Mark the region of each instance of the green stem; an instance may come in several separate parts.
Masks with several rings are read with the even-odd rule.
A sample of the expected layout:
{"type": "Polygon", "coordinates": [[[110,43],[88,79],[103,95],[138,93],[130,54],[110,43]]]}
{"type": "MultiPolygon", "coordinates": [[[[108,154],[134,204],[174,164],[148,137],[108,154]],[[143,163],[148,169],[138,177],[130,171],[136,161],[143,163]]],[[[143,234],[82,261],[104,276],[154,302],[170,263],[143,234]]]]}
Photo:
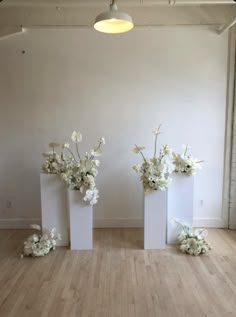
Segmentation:
{"type": "Polygon", "coordinates": [[[81,161],[79,152],[78,147],[78,142],[76,140],[76,150],[78,155],[79,161],[80,159],[81,161]]]}
{"type": "Polygon", "coordinates": [[[184,151],[184,156],[186,156],[188,148],[188,145],[186,145],[185,152],[184,151]]]}
{"type": "Polygon", "coordinates": [[[158,135],[156,133],[155,137],[155,141],[154,154],[154,159],[156,156],[156,151],[157,137],[158,135]]]}
{"type": "Polygon", "coordinates": [[[68,148],[67,149],[73,157],[74,161],[77,163],[78,163],[77,160],[76,160],[74,155],[72,151],[68,148]]]}
{"type": "MultiPolygon", "coordinates": [[[[146,164],[147,162],[142,152],[143,151],[139,151],[139,152],[142,156],[144,161],[145,161],[146,164]]],[[[138,147],[135,143],[135,145],[138,150],[138,147]]]]}
{"type": "MultiPolygon", "coordinates": [[[[95,148],[94,152],[98,151],[101,146],[102,143],[100,141],[99,144],[97,147],[98,148],[95,148]]],[[[93,160],[94,158],[95,157],[91,155],[90,160],[93,160]]]]}
{"type": "Polygon", "coordinates": [[[161,125],[161,123],[158,128],[156,133],[155,134],[155,140],[154,155],[154,159],[156,156],[156,151],[157,137],[160,133],[159,130],[160,132],[161,125]]]}

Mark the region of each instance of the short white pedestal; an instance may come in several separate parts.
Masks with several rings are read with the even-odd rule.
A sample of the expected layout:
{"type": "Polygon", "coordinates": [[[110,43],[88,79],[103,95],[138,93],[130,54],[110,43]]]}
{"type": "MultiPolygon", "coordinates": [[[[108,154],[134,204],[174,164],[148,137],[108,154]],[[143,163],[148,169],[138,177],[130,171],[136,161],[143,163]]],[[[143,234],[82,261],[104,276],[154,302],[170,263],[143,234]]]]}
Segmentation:
{"type": "Polygon", "coordinates": [[[79,190],[72,190],[68,189],[68,206],[69,210],[70,228],[70,246],[71,250],[88,250],[93,249],[93,206],[84,201],[82,196],[79,190]]]}
{"type": "Polygon", "coordinates": [[[62,240],[58,240],[57,243],[58,246],[69,246],[69,229],[68,231],[69,224],[67,208],[66,195],[66,188],[65,184],[58,175],[50,174],[43,174],[43,172],[40,176],[41,202],[42,229],[45,230],[47,229],[50,230],[55,227],[57,231],[57,233],[61,234],[62,240]]]}
{"type": "Polygon", "coordinates": [[[144,194],[144,249],[164,249],[166,245],[166,228],[167,206],[167,191],[155,191],[149,192],[144,194]]]}
{"type": "Polygon", "coordinates": [[[180,232],[180,228],[173,219],[176,218],[183,222],[188,223],[191,227],[193,224],[193,196],[194,178],[193,176],[189,176],[182,174],[172,174],[172,182],[168,190],[168,200],[167,207],[168,205],[167,216],[167,244],[178,244],[177,238],[180,232]]]}

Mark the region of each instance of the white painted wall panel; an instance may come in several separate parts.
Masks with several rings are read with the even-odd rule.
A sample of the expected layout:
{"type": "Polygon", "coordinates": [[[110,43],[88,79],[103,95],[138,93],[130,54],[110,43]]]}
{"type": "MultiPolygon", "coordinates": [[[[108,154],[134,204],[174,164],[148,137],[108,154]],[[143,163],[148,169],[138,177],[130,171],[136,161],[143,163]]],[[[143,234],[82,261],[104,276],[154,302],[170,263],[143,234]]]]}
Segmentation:
{"type": "Polygon", "coordinates": [[[98,204],[94,208],[94,216],[99,226],[119,223],[120,227],[126,224],[139,224],[142,217],[142,188],[137,176],[131,169],[132,165],[140,160],[132,151],[133,143],[147,146],[146,155],[152,154],[153,148],[153,129],[162,122],[164,134],[159,137],[158,146],[166,142],[176,150],[181,150],[181,143],[188,143],[192,146],[194,155],[205,161],[204,168],[195,178],[194,215],[196,223],[221,224],[225,117],[227,64],[227,34],[220,36],[204,28],[137,28],[128,34],[115,36],[99,34],[91,29],[51,30],[33,30],[23,35],[0,41],[0,142],[1,146],[0,163],[0,197],[14,196],[16,198],[14,211],[2,214],[0,209],[0,215],[2,219],[36,218],[40,216],[40,204],[39,175],[41,163],[41,153],[47,149],[47,143],[52,140],[68,140],[73,129],[78,129],[84,134],[83,150],[93,146],[99,136],[104,136],[107,140],[97,181],[101,196],[98,204]],[[199,206],[202,199],[204,206],[199,206]]]}

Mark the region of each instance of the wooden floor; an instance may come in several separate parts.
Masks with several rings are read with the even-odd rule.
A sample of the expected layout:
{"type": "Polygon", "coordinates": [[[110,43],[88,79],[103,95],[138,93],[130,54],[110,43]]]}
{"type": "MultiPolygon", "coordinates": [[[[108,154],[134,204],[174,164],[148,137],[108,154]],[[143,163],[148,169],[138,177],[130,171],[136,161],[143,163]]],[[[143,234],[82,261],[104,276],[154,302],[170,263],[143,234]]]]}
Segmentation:
{"type": "Polygon", "coordinates": [[[20,259],[21,247],[23,241],[31,232],[26,230],[0,230],[0,317],[7,317],[15,316],[20,317],[54,316],[98,317],[129,317],[133,316],[144,317],[174,317],[183,316],[200,317],[207,316],[218,317],[236,316],[236,231],[231,231],[220,229],[209,229],[209,241],[214,249],[207,255],[196,257],[188,256],[179,252],[176,247],[170,247],[162,251],[142,251],[143,241],[143,234],[142,229],[96,229],[94,233],[94,251],[71,251],[61,247],[44,258],[28,258],[20,259]]]}

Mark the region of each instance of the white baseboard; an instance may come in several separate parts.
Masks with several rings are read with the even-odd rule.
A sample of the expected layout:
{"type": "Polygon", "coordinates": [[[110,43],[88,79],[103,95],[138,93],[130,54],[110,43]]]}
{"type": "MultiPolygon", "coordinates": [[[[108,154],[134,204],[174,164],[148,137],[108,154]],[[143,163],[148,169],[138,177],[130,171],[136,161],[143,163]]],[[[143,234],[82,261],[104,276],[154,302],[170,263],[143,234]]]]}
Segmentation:
{"type": "MultiPolygon", "coordinates": [[[[113,219],[105,218],[96,218],[98,219],[94,219],[94,228],[133,228],[131,227],[138,228],[143,227],[143,219],[139,218],[117,218],[113,219]]],[[[223,219],[219,218],[194,218],[193,223],[194,223],[194,227],[217,228],[224,228],[224,223],[223,219]]]]}
{"type": "Polygon", "coordinates": [[[143,219],[141,218],[95,218],[94,221],[94,228],[138,228],[143,227],[143,219]]]}
{"type": "MultiPolygon", "coordinates": [[[[143,227],[143,218],[94,218],[94,228],[139,228],[143,227]]],[[[28,229],[31,224],[41,224],[41,219],[37,218],[15,218],[11,219],[0,219],[0,229],[28,229]]],[[[219,218],[194,218],[194,226],[197,227],[220,228],[224,228],[224,223],[223,219],[219,218]]],[[[236,228],[236,224],[232,225],[232,229],[236,228]]]]}
{"type": "Polygon", "coordinates": [[[0,219],[0,229],[29,229],[31,224],[37,224],[41,225],[41,219],[37,218],[31,218],[33,219],[27,218],[15,218],[11,219],[0,219]]]}
{"type": "Polygon", "coordinates": [[[223,228],[225,227],[224,222],[225,221],[221,218],[194,218],[194,219],[193,223],[194,227],[198,227],[213,228],[223,228]]]}
{"type": "Polygon", "coordinates": [[[236,230],[236,221],[234,221],[231,223],[230,224],[229,228],[233,230],[236,230]]]}

